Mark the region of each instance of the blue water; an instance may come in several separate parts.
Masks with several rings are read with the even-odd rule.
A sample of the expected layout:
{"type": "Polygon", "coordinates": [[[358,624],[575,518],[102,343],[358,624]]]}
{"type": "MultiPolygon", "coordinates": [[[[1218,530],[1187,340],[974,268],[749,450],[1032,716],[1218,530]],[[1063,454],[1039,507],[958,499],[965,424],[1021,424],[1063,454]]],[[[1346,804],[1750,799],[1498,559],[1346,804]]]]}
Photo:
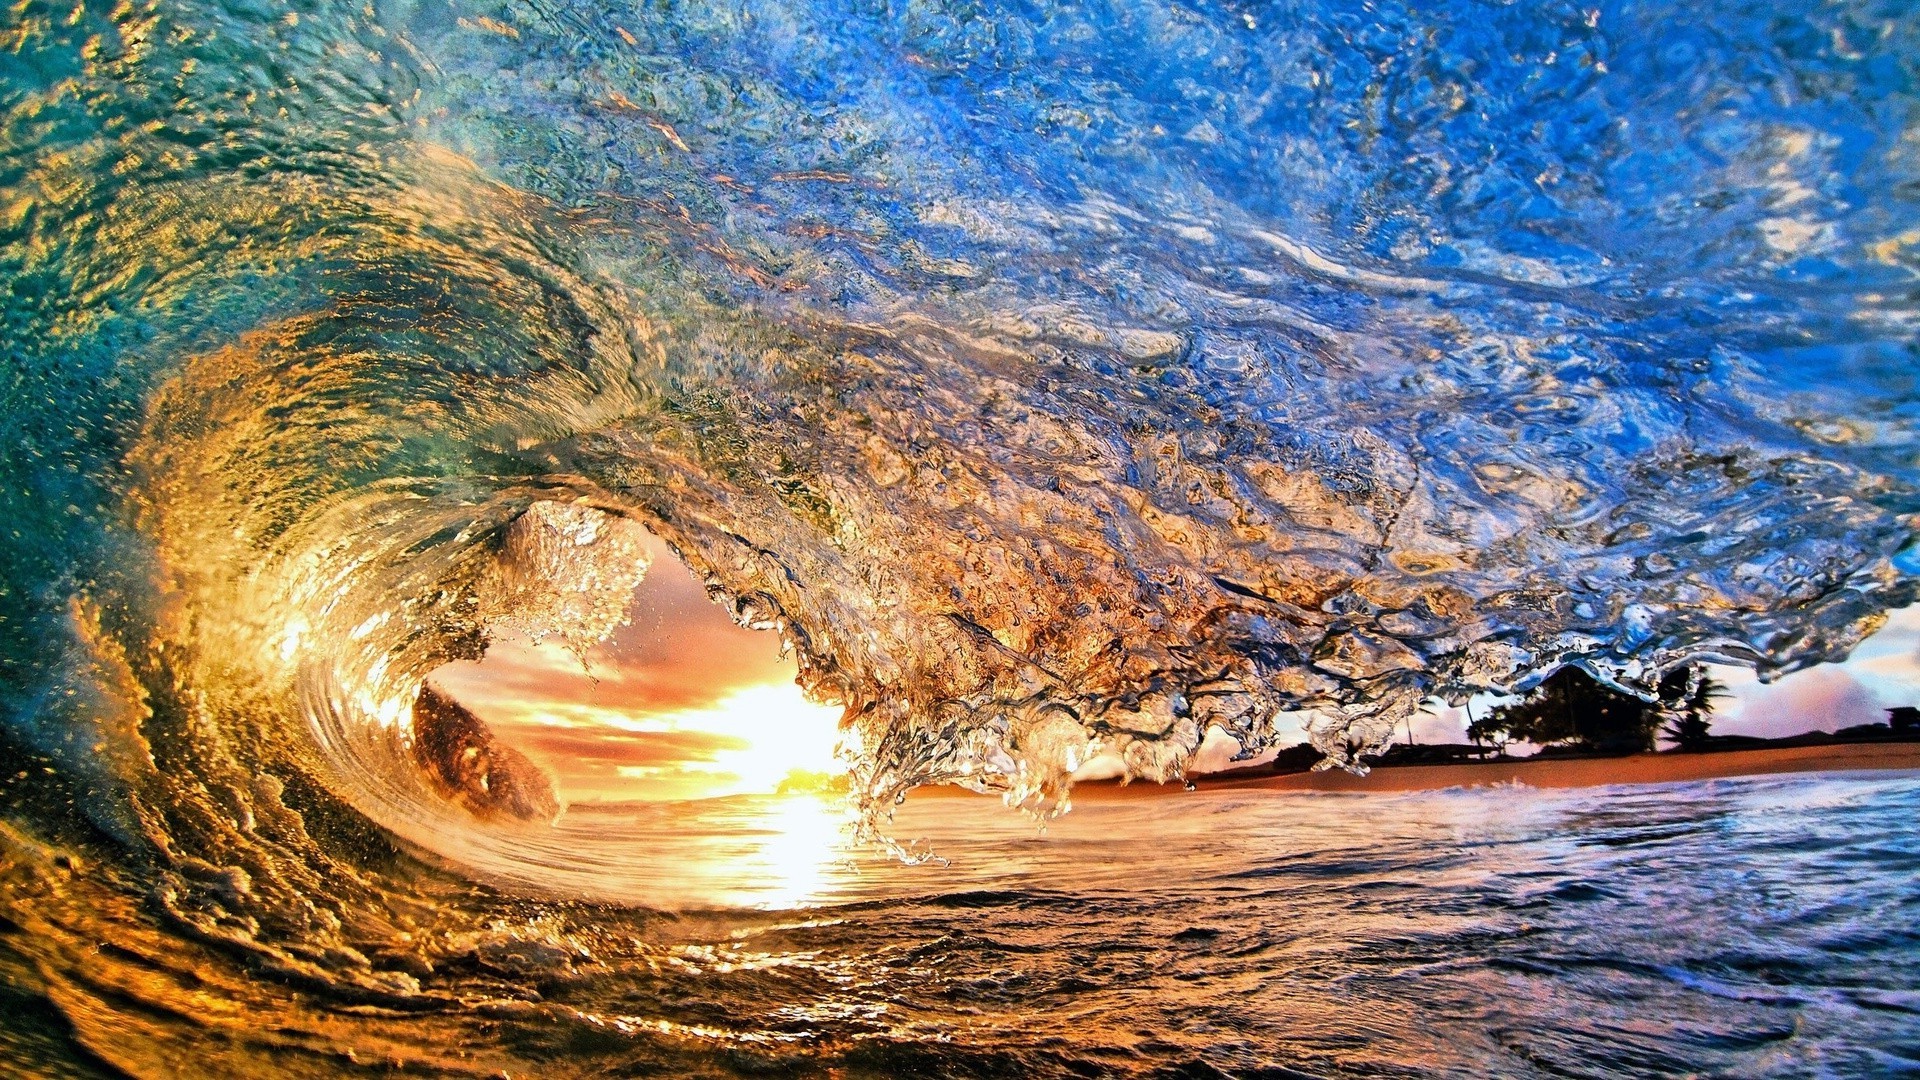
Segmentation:
{"type": "MultiPolygon", "coordinates": [[[[870,837],[916,786],[955,782],[1058,810],[1077,765],[1107,751],[1139,779],[1181,779],[1210,730],[1260,750],[1299,713],[1330,764],[1358,768],[1422,702],[1521,689],[1568,663],[1635,690],[1698,658],[1780,672],[1839,657],[1915,592],[1920,23],[1909,4],[1375,4],[739,3],[24,3],[0,15],[0,768],[6,792],[5,960],[20,1018],[4,1045],[33,1070],[165,1072],[188,1045],[205,1075],[333,1074],[463,1045],[493,1068],[664,1068],[974,1075],[1282,1069],[1882,1072],[1908,1067],[1910,1001],[1888,983],[1847,997],[1856,953],[1893,972],[1912,942],[1882,921],[1903,884],[1899,785],[1771,786],[1784,836],[1870,817],[1888,827],[1787,857],[1730,824],[1643,846],[1580,845],[1635,826],[1553,810],[1560,796],[1480,797],[1470,831],[1552,825],[1480,866],[1488,896],[1535,896],[1503,876],[1564,849],[1585,892],[1462,919],[1494,936],[1427,941],[1367,930],[1378,897],[1445,895],[1454,834],[1404,826],[1395,801],[1251,803],[1172,844],[1127,821],[1106,844],[1117,901],[994,887],[978,907],[873,900],[844,932],[779,931],[845,963],[711,970],[668,946],[687,888],[646,892],[649,862],[574,888],[605,840],[698,850],[736,827],[703,811],[647,827],[605,820],[584,849],[560,826],[479,819],[422,774],[410,713],[425,675],[510,628],[586,646],[618,621],[637,578],[635,525],[668,542],[739,621],[781,632],[810,694],[846,706],[854,808],[870,837]],[[1208,851],[1253,866],[1275,812],[1359,850],[1395,850],[1384,878],[1323,851],[1325,885],[1262,908],[1227,877],[1169,904],[1136,865],[1208,851]],[[1814,936],[1835,850],[1881,898],[1814,936]],[[1808,968],[1740,968],[1749,916],[1761,939],[1816,950],[1808,968]],[[1031,916],[1051,938],[976,958],[969,950],[1031,916]],[[1773,921],[1735,863],[1813,914],[1773,921]],[[1298,1001],[1245,1024],[1222,1018],[1240,1000],[1298,1001]],[[1241,963],[1231,941],[1300,940],[1241,963]],[[1626,936],[1615,963],[1582,934],[1626,936]],[[1219,998],[1168,993],[1185,971],[1219,998]]],[[[687,878],[715,904],[812,904],[817,882],[742,848],[687,878]]],[[[1749,796],[1683,788],[1647,797],[1658,822],[1749,796]]]]}

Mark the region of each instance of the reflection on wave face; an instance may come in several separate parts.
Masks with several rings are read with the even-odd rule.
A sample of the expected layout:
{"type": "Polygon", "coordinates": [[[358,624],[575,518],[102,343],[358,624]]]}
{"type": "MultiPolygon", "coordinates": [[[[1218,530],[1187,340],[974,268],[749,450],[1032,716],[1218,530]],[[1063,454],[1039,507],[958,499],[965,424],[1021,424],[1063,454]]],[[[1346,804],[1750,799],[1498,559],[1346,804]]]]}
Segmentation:
{"type": "MultiPolygon", "coordinates": [[[[1516,688],[1571,662],[1633,688],[1696,656],[1778,671],[1841,655],[1914,591],[1914,322],[1920,147],[1912,135],[1920,28],[1904,4],[1340,4],[744,3],[724,8],[616,3],[377,3],[282,10],[235,0],[160,0],[115,6],[18,4],[0,23],[0,734],[9,804],[4,910],[37,926],[23,976],[40,1008],[82,1014],[68,943],[124,923],[127,951],[151,959],[184,942],[230,959],[196,976],[253,1002],[231,957],[334,1008],[539,1013],[619,933],[550,900],[567,868],[531,785],[502,797],[494,773],[532,774],[458,714],[417,725],[428,675],[523,633],[584,653],[618,626],[658,535],[740,623],[781,634],[811,700],[841,710],[859,822],[871,830],[916,785],[952,781],[1056,808],[1077,765],[1102,752],[1139,778],[1180,777],[1210,730],[1261,749],[1282,710],[1309,709],[1329,763],[1357,766],[1421,700],[1516,688]],[[506,852],[517,869],[475,887],[462,878],[506,852]]],[[[709,1002],[657,1031],[603,1000],[581,1036],[699,1044],[728,1009],[709,1002]]],[[[815,889],[808,855],[740,895],[775,904],[815,889]]]]}

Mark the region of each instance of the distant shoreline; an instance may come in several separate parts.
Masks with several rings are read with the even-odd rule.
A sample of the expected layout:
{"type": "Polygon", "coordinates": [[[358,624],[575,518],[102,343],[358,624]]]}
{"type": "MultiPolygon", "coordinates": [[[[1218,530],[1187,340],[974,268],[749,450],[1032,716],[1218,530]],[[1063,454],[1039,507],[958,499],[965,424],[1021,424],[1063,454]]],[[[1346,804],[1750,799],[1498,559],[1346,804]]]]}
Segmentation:
{"type": "MultiPolygon", "coordinates": [[[[1869,770],[1920,770],[1920,742],[1888,741],[1685,753],[1677,752],[1644,753],[1621,757],[1538,757],[1489,762],[1383,766],[1362,777],[1341,770],[1258,774],[1215,773],[1194,778],[1199,791],[1403,792],[1517,783],[1544,789],[1679,782],[1785,773],[1869,770]]],[[[1074,800],[1163,796],[1181,790],[1180,785],[1094,781],[1075,784],[1074,800]]]]}

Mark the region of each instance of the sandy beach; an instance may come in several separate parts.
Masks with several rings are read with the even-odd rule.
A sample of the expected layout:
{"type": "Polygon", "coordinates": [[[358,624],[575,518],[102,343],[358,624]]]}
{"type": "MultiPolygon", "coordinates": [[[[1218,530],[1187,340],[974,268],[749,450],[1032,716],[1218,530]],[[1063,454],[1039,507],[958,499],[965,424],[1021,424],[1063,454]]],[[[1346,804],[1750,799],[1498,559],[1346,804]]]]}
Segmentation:
{"type": "MultiPolygon", "coordinates": [[[[1653,753],[1611,758],[1559,759],[1522,759],[1492,763],[1393,766],[1376,768],[1364,778],[1338,770],[1245,776],[1228,773],[1199,777],[1195,785],[1202,790],[1255,790],[1343,792],[1394,792],[1515,783],[1538,787],[1576,787],[1677,782],[1793,772],[1920,769],[1920,743],[1862,743],[1819,746],[1788,747],[1692,754],[1653,753]]],[[[1179,790],[1178,786],[1136,783],[1084,782],[1074,786],[1075,801],[1160,795],[1179,790]]]]}

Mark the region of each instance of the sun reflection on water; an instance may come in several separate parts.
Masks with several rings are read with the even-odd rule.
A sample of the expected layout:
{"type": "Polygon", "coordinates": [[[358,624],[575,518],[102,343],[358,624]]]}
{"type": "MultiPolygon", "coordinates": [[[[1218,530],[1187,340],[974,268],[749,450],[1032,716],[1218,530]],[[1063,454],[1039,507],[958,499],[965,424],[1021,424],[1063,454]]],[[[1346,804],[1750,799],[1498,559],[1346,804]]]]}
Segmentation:
{"type": "Polygon", "coordinates": [[[680,910],[737,907],[772,909],[815,906],[842,897],[865,881],[873,856],[854,841],[853,814],[845,799],[825,793],[792,793],[780,795],[743,795],[697,800],[587,805],[570,810],[547,833],[518,836],[510,864],[497,864],[494,869],[524,880],[526,866],[539,865],[538,888],[561,896],[640,903],[652,907],[680,910]]]}
{"type": "Polygon", "coordinates": [[[748,842],[753,850],[726,869],[742,883],[752,882],[750,905],[771,908],[799,907],[821,902],[829,893],[834,870],[848,863],[851,853],[851,821],[847,809],[835,800],[815,795],[785,795],[757,806],[764,824],[748,842]]]}

